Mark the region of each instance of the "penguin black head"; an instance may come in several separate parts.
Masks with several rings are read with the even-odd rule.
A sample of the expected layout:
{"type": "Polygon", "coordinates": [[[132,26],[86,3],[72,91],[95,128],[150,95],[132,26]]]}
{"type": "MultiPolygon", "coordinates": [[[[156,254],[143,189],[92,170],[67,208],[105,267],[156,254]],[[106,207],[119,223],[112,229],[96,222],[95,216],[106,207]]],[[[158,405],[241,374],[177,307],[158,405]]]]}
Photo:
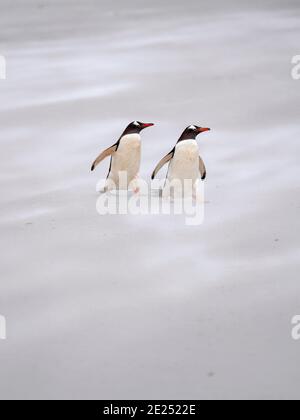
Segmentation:
{"type": "Polygon", "coordinates": [[[197,135],[203,132],[208,131],[211,129],[206,127],[201,127],[194,125],[189,125],[189,126],[185,128],[178,141],[189,139],[194,139],[198,136],[197,135]]]}
{"type": "Polygon", "coordinates": [[[128,134],[139,133],[144,129],[148,127],[150,127],[154,125],[153,123],[145,123],[138,121],[133,121],[128,125],[123,134],[123,135],[128,134]]]}

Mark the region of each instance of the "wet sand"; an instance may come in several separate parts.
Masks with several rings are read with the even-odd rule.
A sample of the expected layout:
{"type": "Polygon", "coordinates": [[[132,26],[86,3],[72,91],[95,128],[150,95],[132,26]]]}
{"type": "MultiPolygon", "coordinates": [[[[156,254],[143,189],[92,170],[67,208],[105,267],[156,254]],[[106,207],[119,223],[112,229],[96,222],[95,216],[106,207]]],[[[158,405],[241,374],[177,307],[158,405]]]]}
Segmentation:
{"type": "Polygon", "coordinates": [[[291,339],[291,318],[300,311],[299,258],[299,134],[300,81],[291,79],[291,57],[299,54],[300,12],[299,2],[259,1],[248,4],[232,1],[225,6],[223,2],[95,1],[6,1],[0,0],[0,53],[7,59],[7,80],[0,80],[1,195],[1,256],[0,313],[7,318],[7,341],[0,340],[0,399],[100,398],[105,399],[300,398],[300,343],[291,339]],[[180,216],[99,216],[96,211],[96,182],[107,173],[108,162],[104,162],[93,174],[88,168],[101,149],[115,142],[126,124],[135,119],[158,123],[144,133],[141,175],[147,178],[160,158],[171,149],[184,127],[192,123],[211,127],[212,132],[199,137],[199,147],[207,167],[205,219],[201,226],[186,226],[180,216]]]}

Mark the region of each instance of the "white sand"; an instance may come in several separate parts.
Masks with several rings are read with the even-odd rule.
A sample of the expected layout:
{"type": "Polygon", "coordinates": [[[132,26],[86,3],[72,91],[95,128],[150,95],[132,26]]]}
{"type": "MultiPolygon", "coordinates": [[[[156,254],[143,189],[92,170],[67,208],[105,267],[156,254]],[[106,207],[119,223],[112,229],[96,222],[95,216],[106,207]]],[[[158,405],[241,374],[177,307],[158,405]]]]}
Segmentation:
{"type": "Polygon", "coordinates": [[[137,0],[15,1],[1,0],[0,26],[1,30],[0,51],[7,59],[7,80],[0,80],[1,183],[1,256],[0,313],[7,318],[7,341],[0,340],[0,398],[300,398],[300,342],[291,340],[291,317],[300,313],[299,255],[299,222],[300,82],[291,78],[291,57],[299,53],[300,10],[298,1],[257,1],[247,5],[240,2],[161,1],[143,2],[137,0]],[[179,217],[157,216],[100,216],[95,212],[97,179],[106,174],[108,161],[91,174],[90,164],[100,150],[115,141],[127,122],[134,119],[156,122],[158,126],[143,133],[142,176],[149,176],[157,162],[173,145],[184,126],[194,123],[212,127],[211,132],[199,137],[199,143],[207,168],[205,221],[201,226],[187,227],[179,217]]]}

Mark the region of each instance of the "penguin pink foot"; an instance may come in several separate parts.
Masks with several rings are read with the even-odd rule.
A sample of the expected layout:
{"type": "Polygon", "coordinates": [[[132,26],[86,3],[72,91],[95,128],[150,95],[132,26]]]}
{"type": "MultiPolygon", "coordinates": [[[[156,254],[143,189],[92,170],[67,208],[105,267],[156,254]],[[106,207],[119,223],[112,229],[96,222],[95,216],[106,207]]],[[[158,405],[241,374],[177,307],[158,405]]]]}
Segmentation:
{"type": "Polygon", "coordinates": [[[133,182],[133,192],[134,194],[138,194],[140,192],[140,188],[138,184],[139,176],[139,174],[136,174],[133,179],[132,184],[133,182]]]}

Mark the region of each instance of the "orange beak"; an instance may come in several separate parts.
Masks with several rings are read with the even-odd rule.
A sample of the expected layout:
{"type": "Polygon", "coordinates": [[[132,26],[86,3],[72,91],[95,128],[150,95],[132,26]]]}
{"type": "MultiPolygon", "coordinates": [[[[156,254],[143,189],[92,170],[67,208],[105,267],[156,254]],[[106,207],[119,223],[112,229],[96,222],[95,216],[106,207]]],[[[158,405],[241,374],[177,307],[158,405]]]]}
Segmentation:
{"type": "Polygon", "coordinates": [[[210,128],[203,127],[205,128],[201,127],[198,129],[198,132],[202,133],[200,132],[210,131],[210,128]]]}
{"type": "Polygon", "coordinates": [[[154,123],[143,123],[143,128],[145,128],[149,127],[154,126],[154,123]]]}

